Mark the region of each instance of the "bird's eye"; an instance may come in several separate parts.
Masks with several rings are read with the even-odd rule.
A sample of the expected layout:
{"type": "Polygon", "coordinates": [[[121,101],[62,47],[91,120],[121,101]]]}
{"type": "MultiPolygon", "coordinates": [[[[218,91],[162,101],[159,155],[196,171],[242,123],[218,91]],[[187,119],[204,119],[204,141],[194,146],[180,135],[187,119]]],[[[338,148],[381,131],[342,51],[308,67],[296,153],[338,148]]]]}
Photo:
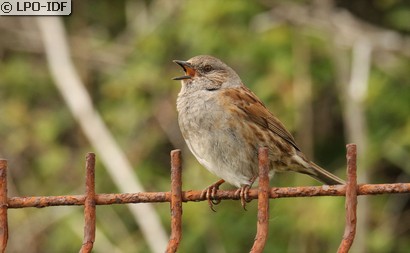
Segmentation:
{"type": "Polygon", "coordinates": [[[212,70],[212,66],[208,65],[205,65],[203,68],[204,71],[206,72],[210,72],[212,70]]]}

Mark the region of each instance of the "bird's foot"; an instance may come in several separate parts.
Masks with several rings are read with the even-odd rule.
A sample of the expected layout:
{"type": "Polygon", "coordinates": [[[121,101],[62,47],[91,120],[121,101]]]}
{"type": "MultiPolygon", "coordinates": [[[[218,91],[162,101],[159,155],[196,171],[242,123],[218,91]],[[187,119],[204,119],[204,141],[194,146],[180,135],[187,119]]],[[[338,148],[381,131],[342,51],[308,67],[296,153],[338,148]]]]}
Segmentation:
{"type": "Polygon", "coordinates": [[[244,210],[247,211],[246,207],[246,203],[250,202],[251,200],[250,201],[248,197],[249,189],[252,187],[249,185],[244,185],[235,192],[235,195],[241,200],[241,204],[244,210]]]}
{"type": "Polygon", "coordinates": [[[212,211],[216,212],[216,211],[213,206],[216,205],[218,205],[221,201],[220,199],[216,199],[216,194],[219,188],[219,186],[225,182],[226,181],[222,179],[211,185],[202,191],[201,196],[201,198],[206,198],[209,206],[212,211]]]}
{"type": "Polygon", "coordinates": [[[243,185],[243,186],[238,189],[235,193],[235,197],[236,196],[241,199],[241,204],[244,210],[247,211],[246,207],[246,203],[252,202],[251,201],[251,199],[249,199],[249,191],[251,188],[253,184],[257,177],[253,177],[250,181],[250,184],[243,185]]]}

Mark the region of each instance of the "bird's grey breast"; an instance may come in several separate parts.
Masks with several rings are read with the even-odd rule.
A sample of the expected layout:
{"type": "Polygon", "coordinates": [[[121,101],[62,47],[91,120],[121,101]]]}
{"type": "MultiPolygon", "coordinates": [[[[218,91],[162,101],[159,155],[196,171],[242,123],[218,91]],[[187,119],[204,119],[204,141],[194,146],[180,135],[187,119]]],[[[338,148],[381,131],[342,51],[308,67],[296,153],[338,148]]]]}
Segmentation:
{"type": "Polygon", "coordinates": [[[205,134],[211,132],[215,129],[214,121],[221,116],[221,109],[217,102],[217,95],[210,91],[203,90],[199,90],[194,92],[181,92],[178,97],[177,101],[178,119],[181,130],[183,135],[185,139],[190,139],[194,137],[199,138],[201,134],[205,134]]]}

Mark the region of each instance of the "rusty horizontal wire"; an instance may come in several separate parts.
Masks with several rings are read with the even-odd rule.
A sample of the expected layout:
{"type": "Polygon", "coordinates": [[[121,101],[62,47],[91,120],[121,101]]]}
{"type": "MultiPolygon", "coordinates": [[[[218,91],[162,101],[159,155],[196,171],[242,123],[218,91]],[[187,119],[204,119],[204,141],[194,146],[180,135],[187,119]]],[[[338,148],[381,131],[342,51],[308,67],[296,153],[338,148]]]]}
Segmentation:
{"type": "MultiPolygon", "coordinates": [[[[273,199],[280,198],[303,197],[332,196],[345,196],[346,190],[346,185],[325,185],[321,186],[289,187],[274,187],[269,189],[269,198],[273,199]]],[[[8,198],[8,208],[18,208],[35,207],[39,208],[53,206],[84,205],[86,195],[64,195],[60,196],[42,196],[20,197],[12,197],[8,198]]],[[[140,193],[95,194],[96,205],[110,205],[114,204],[170,202],[171,196],[171,192],[138,192],[140,193]]],[[[391,184],[364,184],[358,185],[357,195],[373,195],[403,193],[410,193],[410,183],[395,183],[391,184]]],[[[201,196],[202,190],[191,190],[182,192],[182,202],[197,201],[203,201],[207,199],[201,196]]],[[[219,199],[228,200],[239,200],[238,196],[235,194],[236,190],[218,190],[215,196],[219,199]]],[[[249,192],[249,199],[258,199],[258,189],[251,189],[249,192]]]]}

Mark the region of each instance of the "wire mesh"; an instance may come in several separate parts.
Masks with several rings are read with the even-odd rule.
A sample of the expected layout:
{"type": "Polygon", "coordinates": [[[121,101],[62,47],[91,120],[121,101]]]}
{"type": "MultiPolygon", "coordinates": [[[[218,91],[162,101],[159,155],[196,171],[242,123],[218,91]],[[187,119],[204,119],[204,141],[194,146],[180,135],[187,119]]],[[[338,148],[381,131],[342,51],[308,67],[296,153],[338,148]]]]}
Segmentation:
{"type": "MultiPolygon", "coordinates": [[[[172,150],[171,155],[171,192],[148,192],[109,194],[95,194],[95,154],[89,152],[86,157],[86,190],[84,195],[45,196],[7,197],[7,160],[0,158],[0,251],[5,253],[8,237],[8,229],[7,214],[9,209],[37,207],[84,205],[84,237],[80,252],[84,253],[91,252],[95,241],[96,205],[169,202],[171,215],[171,233],[166,252],[177,252],[182,238],[182,202],[193,201],[197,202],[207,200],[201,191],[194,190],[182,191],[182,182],[181,178],[182,168],[181,150],[172,150]]],[[[380,184],[363,184],[357,185],[356,168],[356,144],[347,144],[347,185],[295,187],[277,187],[269,188],[269,161],[266,148],[260,148],[259,153],[259,184],[258,189],[249,189],[248,200],[258,199],[258,207],[257,230],[253,246],[249,252],[255,253],[262,252],[266,244],[269,225],[269,199],[296,197],[331,196],[346,196],[345,208],[346,214],[345,231],[337,253],[348,253],[354,240],[357,222],[356,208],[358,195],[368,195],[389,194],[410,193],[410,183],[380,184]]],[[[229,199],[239,201],[239,197],[235,190],[218,190],[214,196],[215,199],[222,200],[229,199]]]]}

